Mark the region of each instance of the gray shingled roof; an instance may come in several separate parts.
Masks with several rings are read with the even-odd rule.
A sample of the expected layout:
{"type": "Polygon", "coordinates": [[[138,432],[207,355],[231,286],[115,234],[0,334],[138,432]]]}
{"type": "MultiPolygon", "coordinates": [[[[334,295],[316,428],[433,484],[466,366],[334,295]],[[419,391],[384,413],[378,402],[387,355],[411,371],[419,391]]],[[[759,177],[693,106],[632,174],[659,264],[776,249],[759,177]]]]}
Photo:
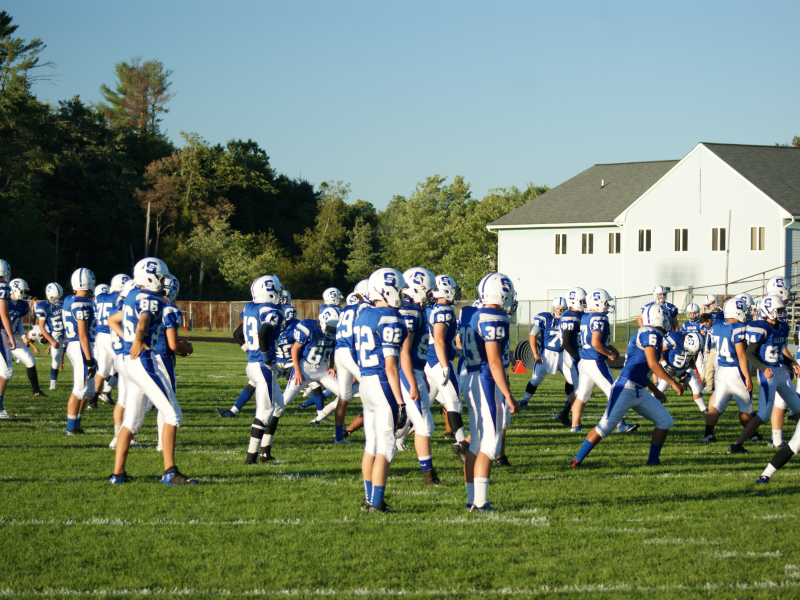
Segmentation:
{"type": "Polygon", "coordinates": [[[762,146],[727,144],[703,143],[707,148],[791,214],[800,216],[800,148],[790,147],[762,146]]]}
{"type": "Polygon", "coordinates": [[[678,160],[608,164],[597,164],[491,223],[488,227],[501,226],[611,222],[673,167],[678,160]]]}

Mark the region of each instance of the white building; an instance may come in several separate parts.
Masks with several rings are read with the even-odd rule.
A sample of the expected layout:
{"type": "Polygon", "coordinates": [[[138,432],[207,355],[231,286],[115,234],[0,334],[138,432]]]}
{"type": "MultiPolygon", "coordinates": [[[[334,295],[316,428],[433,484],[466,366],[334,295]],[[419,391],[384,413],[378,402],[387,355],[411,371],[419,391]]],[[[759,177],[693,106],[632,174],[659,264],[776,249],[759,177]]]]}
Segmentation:
{"type": "MultiPolygon", "coordinates": [[[[545,311],[546,302],[573,286],[606,288],[612,296],[623,297],[649,294],[656,284],[693,292],[696,296],[724,292],[724,283],[744,279],[748,282],[729,285],[729,292],[750,291],[754,296],[760,294],[762,271],[776,269],[765,277],[781,274],[795,276],[797,267],[784,265],[800,260],[800,148],[700,143],[682,160],[596,165],[486,226],[498,234],[499,271],[511,276],[521,300],[536,300],[530,311],[545,311]]],[[[626,301],[619,301],[617,311],[637,313],[642,301],[626,307],[626,301]]],[[[675,294],[676,304],[685,305],[687,293],[675,294]]]]}

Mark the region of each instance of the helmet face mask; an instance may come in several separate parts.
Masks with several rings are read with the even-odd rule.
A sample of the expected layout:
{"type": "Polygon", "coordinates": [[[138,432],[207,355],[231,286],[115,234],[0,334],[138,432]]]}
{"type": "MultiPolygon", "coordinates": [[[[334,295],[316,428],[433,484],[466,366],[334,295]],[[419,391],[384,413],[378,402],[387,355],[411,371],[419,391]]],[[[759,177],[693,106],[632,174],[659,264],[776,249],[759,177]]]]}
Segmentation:
{"type": "Polygon", "coordinates": [[[63,298],[63,289],[60,284],[54,282],[47,285],[45,294],[47,301],[54,305],[61,305],[63,298]]]}
{"type": "Polygon", "coordinates": [[[291,295],[287,289],[283,288],[280,295],[280,305],[287,306],[291,305],[291,301],[292,299],[291,295]]]}
{"type": "Polygon", "coordinates": [[[551,313],[555,318],[560,318],[565,311],[566,311],[568,307],[566,299],[560,296],[556,296],[552,301],[551,306],[551,313]]]}
{"type": "Polygon", "coordinates": [[[323,309],[318,318],[319,325],[322,332],[328,337],[335,336],[337,326],[339,318],[339,311],[335,308],[331,306],[323,309]]]}
{"type": "Polygon", "coordinates": [[[781,297],[777,295],[770,295],[762,299],[759,312],[763,318],[775,321],[781,321],[786,316],[785,309],[785,304],[781,297]]]}
{"type": "Polygon", "coordinates": [[[433,298],[433,294],[434,290],[437,286],[437,281],[432,272],[427,269],[420,267],[414,267],[404,272],[403,277],[408,287],[403,292],[404,295],[411,299],[411,301],[419,304],[426,305],[430,304],[433,298]]]}
{"type": "Polygon", "coordinates": [[[696,303],[690,303],[686,309],[686,313],[687,317],[690,322],[696,322],[699,320],[700,308],[696,303]]]}
{"type": "Polygon", "coordinates": [[[180,286],[178,279],[173,275],[171,274],[163,279],[163,294],[170,303],[174,303],[178,297],[180,286]]]}

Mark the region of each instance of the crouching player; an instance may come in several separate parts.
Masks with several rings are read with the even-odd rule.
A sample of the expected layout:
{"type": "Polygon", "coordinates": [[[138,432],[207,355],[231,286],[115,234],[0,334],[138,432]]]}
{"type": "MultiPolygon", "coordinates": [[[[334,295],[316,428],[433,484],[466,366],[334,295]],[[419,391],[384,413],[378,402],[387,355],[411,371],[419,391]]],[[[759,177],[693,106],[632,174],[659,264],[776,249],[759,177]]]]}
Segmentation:
{"type": "Polygon", "coordinates": [[[38,349],[29,340],[25,333],[23,325],[23,318],[29,314],[30,308],[28,301],[30,294],[27,282],[21,279],[15,279],[10,282],[11,300],[9,304],[9,314],[16,347],[12,352],[12,356],[22,363],[25,368],[32,390],[32,397],[46,397],[39,387],[38,374],[36,368],[36,360],[30,350],[31,348],[38,355],[38,349]]]}
{"type": "Polygon", "coordinates": [[[654,422],[655,426],[651,440],[651,444],[647,465],[655,466],[660,465],[660,454],[669,430],[673,425],[673,419],[664,406],[665,396],[650,380],[650,373],[667,382],[678,395],[682,395],[682,388],[664,369],[659,361],[662,349],[664,333],[672,328],[661,306],[654,305],[649,307],[641,314],[643,325],[637,332],[628,345],[626,363],[612,389],[610,398],[604,414],[599,424],[590,432],[570,466],[578,467],[598,443],[611,432],[628,410],[633,409],[641,415],[654,422]]]}
{"type": "MultiPolygon", "coordinates": [[[[704,415],[708,412],[702,394],[703,386],[692,369],[694,362],[699,354],[702,343],[700,333],[691,333],[683,334],[679,332],[671,331],[664,338],[664,359],[661,364],[665,371],[673,378],[682,383],[687,382],[692,392],[694,401],[704,415]]],[[[658,387],[659,391],[664,392],[669,386],[667,381],[659,380],[658,387]]]]}
{"type": "Polygon", "coordinates": [[[399,370],[400,352],[408,331],[398,310],[402,304],[401,291],[406,287],[402,274],[394,268],[381,268],[372,274],[368,280],[368,298],[374,304],[361,310],[354,323],[355,344],[358,355],[358,365],[361,376],[360,393],[364,414],[365,450],[362,459],[362,474],[364,482],[365,498],[361,506],[362,510],[377,513],[390,513],[394,512],[384,500],[389,468],[396,451],[395,430],[405,425],[406,417],[400,383],[399,370]]]}
{"type": "Polygon", "coordinates": [[[162,438],[164,470],[161,483],[174,486],[198,483],[179,472],[174,461],[176,430],[182,423],[182,413],[176,399],[167,374],[151,349],[162,324],[164,301],[160,293],[163,288],[163,279],[169,275],[166,265],[157,258],[146,258],[137,263],[134,270],[134,281],[140,287],[129,292],[120,311],[108,319],[109,326],[123,339],[123,351],[126,355],[124,370],[127,380],[125,417],[117,440],[114,471],[109,480],[110,485],[130,482],[125,467],[131,438],[140,430],[148,406],[145,396],[163,416],[164,424],[162,438]]]}
{"type": "Polygon", "coordinates": [[[520,408],[512,395],[506,376],[509,363],[509,342],[510,320],[508,314],[516,311],[516,302],[513,284],[509,278],[499,273],[491,273],[480,282],[478,289],[483,307],[473,315],[470,325],[477,335],[476,341],[481,364],[479,373],[471,378],[472,388],[469,394],[470,445],[465,464],[465,475],[467,491],[467,506],[471,512],[490,512],[495,510],[488,501],[488,489],[492,463],[500,452],[502,441],[502,431],[507,410],[515,414],[520,408]]]}

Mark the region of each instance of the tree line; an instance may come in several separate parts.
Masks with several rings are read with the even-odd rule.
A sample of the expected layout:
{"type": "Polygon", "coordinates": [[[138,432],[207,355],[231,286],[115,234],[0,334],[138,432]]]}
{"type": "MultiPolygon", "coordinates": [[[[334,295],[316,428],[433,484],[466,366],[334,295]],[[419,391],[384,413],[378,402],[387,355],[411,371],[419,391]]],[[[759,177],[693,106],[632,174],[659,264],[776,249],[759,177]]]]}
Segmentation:
{"type": "Polygon", "coordinates": [[[15,276],[24,277],[40,297],[48,281],[67,283],[70,273],[79,266],[90,267],[101,282],[120,272],[130,272],[134,263],[147,254],[163,259],[181,282],[183,299],[246,299],[251,280],[264,273],[275,273],[296,298],[314,298],[331,285],[346,291],[378,267],[389,264],[403,270],[418,265],[455,277],[469,298],[483,275],[497,268],[497,236],[486,230],[485,225],[548,190],[530,183],[524,191],[515,187],[492,189],[481,201],[473,197],[465,178],[433,175],[420,182],[410,196],[394,196],[387,208],[380,212],[368,201],[350,199],[350,184],[332,181],[317,185],[275,172],[266,151],[251,139],[212,145],[197,134],[181,132],[181,144],[174,144],[160,126],[173,94],[170,71],[159,61],[136,58],[115,64],[113,87],[100,86],[101,102],[89,104],[76,97],[50,105],[36,98],[31,86],[51,78],[53,63],[41,61],[44,42],[19,38],[11,15],[0,11],[0,231],[3,258],[10,262],[15,276]]]}

